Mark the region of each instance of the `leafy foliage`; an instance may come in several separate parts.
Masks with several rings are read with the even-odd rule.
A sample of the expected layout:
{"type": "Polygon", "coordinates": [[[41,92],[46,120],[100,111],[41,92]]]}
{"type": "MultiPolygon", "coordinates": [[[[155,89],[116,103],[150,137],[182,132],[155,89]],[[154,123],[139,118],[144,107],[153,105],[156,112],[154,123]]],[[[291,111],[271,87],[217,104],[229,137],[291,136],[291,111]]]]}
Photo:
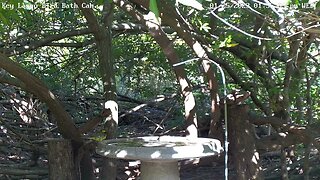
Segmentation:
{"type": "MultiPolygon", "coordinates": [[[[173,44],[180,62],[200,56],[200,50],[190,46],[177,31],[188,32],[193,44],[204,49],[209,56],[224,68],[227,76],[227,88],[229,92],[233,90],[251,91],[251,98],[245,101],[251,109],[265,115],[280,117],[295,125],[307,125],[319,123],[320,110],[319,47],[319,1],[312,1],[312,6],[305,8],[309,0],[290,0],[290,6],[276,6],[258,1],[230,1],[186,0],[168,1],[166,5],[170,6],[172,12],[160,12],[167,9],[161,1],[150,0],[147,7],[128,1],[136,11],[143,15],[152,12],[158,17],[162,18],[162,29],[173,44]],[[167,14],[180,17],[174,20],[175,27],[164,19],[167,14]]],[[[86,121],[88,117],[98,112],[101,106],[104,91],[99,71],[99,64],[95,40],[85,18],[78,8],[71,8],[72,0],[58,1],[59,7],[65,2],[70,8],[52,8],[44,6],[31,9],[43,1],[8,0],[2,5],[7,4],[9,8],[0,8],[0,51],[8,56],[38,77],[63,100],[64,105],[77,122],[86,121]],[[11,9],[9,5],[17,6],[21,3],[28,4],[28,8],[11,9]],[[73,103],[71,99],[76,99],[77,103],[73,103]]],[[[179,94],[181,90],[173,69],[162,50],[143,25],[126,13],[119,7],[115,7],[112,36],[112,55],[116,72],[117,93],[138,101],[148,101],[160,94],[168,95],[179,94]]],[[[209,126],[211,109],[210,90],[200,62],[194,61],[183,66],[196,100],[198,118],[201,125],[209,126]]],[[[174,108],[168,121],[160,125],[171,127],[177,127],[183,125],[184,113],[181,105],[185,101],[180,97],[175,97],[179,103],[167,105],[174,108]]],[[[1,85],[0,100],[8,101],[16,91],[23,97],[30,96],[17,87],[1,85]]],[[[89,1],[97,6],[91,10],[100,18],[105,12],[101,11],[104,0],[89,1]]],[[[220,98],[224,98],[221,84],[222,80],[216,68],[211,68],[216,74],[220,98]]],[[[48,120],[47,109],[39,105],[42,115],[37,116],[37,120],[41,119],[48,120]]],[[[0,112],[17,112],[1,104],[0,112]]],[[[123,103],[120,110],[134,108],[123,103]]],[[[94,139],[101,141],[100,133],[106,133],[101,131],[94,139]]],[[[124,136],[130,135],[127,129],[123,129],[124,136]]],[[[3,80],[1,73],[0,83],[7,85],[3,80]]],[[[34,99],[26,102],[32,103],[34,99]]]]}
{"type": "MultiPolygon", "coordinates": [[[[230,88],[241,88],[254,91],[259,99],[274,110],[278,108],[279,99],[283,94],[283,81],[286,75],[285,63],[289,51],[290,45],[286,38],[292,34],[292,30],[300,23],[302,28],[309,23],[299,22],[299,17],[309,19],[302,12],[312,13],[313,8],[295,10],[287,9],[283,12],[278,12],[263,4],[258,5],[248,1],[247,3],[251,8],[239,8],[243,5],[230,3],[213,5],[214,1],[177,1],[177,7],[184,15],[188,14],[186,19],[195,30],[198,35],[207,43],[217,56],[230,66],[231,70],[236,71],[242,82],[236,82],[232,76],[228,77],[230,88]],[[287,14],[287,28],[281,24],[281,13],[294,12],[293,14],[287,14]],[[233,27],[263,38],[274,38],[267,41],[257,39],[253,36],[248,36],[233,27]],[[211,10],[219,10],[215,13],[224,18],[225,23],[212,15],[211,10]],[[253,10],[260,13],[260,17],[253,16],[253,10]],[[276,58],[272,57],[275,53],[284,57],[276,58]],[[263,21],[259,28],[258,21],[263,21]],[[227,22],[235,27],[229,26],[227,22]]],[[[102,92],[102,85],[99,77],[97,57],[94,47],[92,35],[81,34],[76,36],[68,37],[51,42],[44,47],[30,51],[16,57],[15,59],[46,82],[54,90],[64,89],[66,94],[75,94],[92,95],[102,92]]],[[[156,94],[171,93],[178,91],[175,78],[169,65],[159,47],[147,33],[124,33],[114,34],[113,43],[113,56],[115,61],[118,89],[121,93],[134,97],[144,99],[152,97],[156,94]]],[[[84,28],[86,24],[85,20],[76,8],[57,9],[57,11],[40,6],[34,10],[21,8],[17,11],[2,8],[0,12],[2,37],[1,48],[9,50],[25,47],[36,42],[54,35],[84,28]]],[[[314,99],[312,106],[316,110],[318,106],[316,94],[318,90],[317,71],[318,64],[313,60],[308,61],[295,72],[299,74],[291,76],[295,80],[290,87],[290,106],[294,109],[296,98],[306,96],[306,78],[303,68],[307,69],[312,80],[311,94],[314,99]]],[[[199,65],[195,63],[185,67],[189,78],[194,86],[206,83],[199,70],[199,65]]],[[[172,34],[177,52],[182,60],[192,58],[193,54],[179,38],[172,34]]],[[[115,17],[115,23],[126,23],[133,20],[116,8],[115,17]]],[[[155,0],[150,0],[149,10],[159,16],[159,2],[155,0]]],[[[308,54],[315,54],[318,50],[316,44],[311,43],[308,54]]],[[[300,1],[295,0],[290,3],[299,6],[309,2],[304,0],[300,1]]],[[[7,4],[26,3],[22,1],[8,1],[7,4]]],[[[318,119],[317,111],[314,111],[314,119],[318,119]]],[[[70,4],[74,2],[69,0],[64,2],[70,4]]],[[[99,10],[95,8],[95,13],[100,14],[99,10]]],[[[292,111],[294,118],[296,115],[296,111],[292,111]]],[[[96,4],[101,5],[104,1],[100,1],[96,4]]],[[[38,3],[29,2],[30,6],[38,3]]],[[[306,100],[301,101],[306,105],[306,100]]],[[[318,56],[312,56],[315,60],[318,56]]]]}

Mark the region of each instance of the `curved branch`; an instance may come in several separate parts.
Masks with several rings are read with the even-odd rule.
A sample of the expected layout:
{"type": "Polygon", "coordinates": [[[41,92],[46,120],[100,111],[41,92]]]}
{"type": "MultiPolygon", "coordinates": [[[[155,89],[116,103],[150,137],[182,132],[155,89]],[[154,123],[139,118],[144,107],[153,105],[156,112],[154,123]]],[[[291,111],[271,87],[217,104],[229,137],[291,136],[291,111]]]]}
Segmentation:
{"type": "Polygon", "coordinates": [[[7,84],[14,86],[19,87],[23,89],[26,89],[26,85],[18,79],[14,77],[12,77],[8,74],[4,72],[0,72],[0,83],[7,84]]]}
{"type": "Polygon", "coordinates": [[[215,15],[214,11],[210,11],[211,14],[218,19],[230,27],[236,30],[241,33],[253,38],[260,40],[267,40],[265,41],[275,40],[271,38],[266,38],[257,36],[249,33],[233,25],[222,18],[216,14],[215,15]]]}
{"type": "Polygon", "coordinates": [[[13,61],[1,53],[0,54],[0,68],[2,68],[22,82],[25,86],[21,87],[28,91],[39,97],[39,99],[43,101],[49,108],[56,118],[59,131],[60,131],[64,138],[73,140],[81,143],[81,135],[73,122],[71,117],[65,110],[58,99],[55,96],[46,86],[43,82],[34,76],[23,68],[17,63],[13,61]]]}
{"type": "Polygon", "coordinates": [[[93,10],[90,8],[85,8],[81,5],[85,3],[85,1],[81,0],[74,0],[85,17],[88,23],[88,26],[94,34],[99,34],[100,27],[96,17],[94,14],[93,10]]]}
{"type": "Polygon", "coordinates": [[[3,49],[0,51],[8,56],[18,55],[38,48],[46,45],[49,43],[68,37],[80,35],[89,34],[91,31],[88,29],[82,29],[80,30],[79,30],[64,32],[60,34],[50,35],[40,40],[39,40],[32,42],[26,41],[22,43],[19,47],[14,47],[6,49],[3,49]]]}
{"type": "MultiPolygon", "coordinates": [[[[67,32],[63,32],[59,34],[52,34],[48,35],[44,34],[39,34],[45,38],[39,40],[29,41],[30,40],[23,41],[17,45],[13,45],[12,47],[8,48],[1,47],[0,52],[1,52],[8,56],[19,55],[29,51],[31,51],[44,46],[62,46],[66,47],[66,46],[78,48],[82,47],[90,43],[91,43],[91,40],[79,43],[70,43],[66,44],[58,43],[54,43],[52,42],[57,41],[66,38],[75,36],[84,35],[92,33],[92,31],[88,28],[84,28],[84,29],[68,31],[67,32]]],[[[118,32],[126,31],[135,32],[146,31],[145,27],[138,24],[130,23],[118,23],[120,24],[116,24],[112,25],[112,30],[118,32]]],[[[170,29],[166,29],[166,30],[170,32],[170,29]]]]}

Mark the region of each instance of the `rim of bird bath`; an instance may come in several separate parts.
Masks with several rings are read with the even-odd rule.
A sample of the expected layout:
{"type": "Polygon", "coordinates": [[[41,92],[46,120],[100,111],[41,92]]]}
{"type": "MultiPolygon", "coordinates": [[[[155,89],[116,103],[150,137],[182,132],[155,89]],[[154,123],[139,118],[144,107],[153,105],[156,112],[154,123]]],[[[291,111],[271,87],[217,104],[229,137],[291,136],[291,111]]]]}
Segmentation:
{"type": "Polygon", "coordinates": [[[97,153],[110,158],[129,159],[138,159],[142,161],[176,161],[180,160],[200,157],[217,155],[223,151],[223,149],[219,140],[208,138],[193,138],[174,136],[147,136],[143,137],[123,138],[109,140],[105,140],[99,143],[98,142],[97,153]]]}
{"type": "Polygon", "coordinates": [[[97,149],[97,153],[109,158],[122,159],[126,159],[141,160],[141,180],[178,180],[180,179],[178,163],[179,160],[216,155],[222,152],[223,149],[219,140],[207,138],[195,138],[172,136],[148,136],[144,137],[124,138],[109,140],[105,140],[98,143],[97,149]]]}

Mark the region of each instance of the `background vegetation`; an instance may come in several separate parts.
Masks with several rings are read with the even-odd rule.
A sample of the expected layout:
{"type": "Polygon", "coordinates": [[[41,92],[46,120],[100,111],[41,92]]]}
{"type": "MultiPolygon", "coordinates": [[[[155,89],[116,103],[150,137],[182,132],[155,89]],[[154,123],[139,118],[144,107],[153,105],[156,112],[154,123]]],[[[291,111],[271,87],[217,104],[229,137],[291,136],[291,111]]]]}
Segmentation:
{"type": "MultiPolygon", "coordinates": [[[[281,128],[270,127],[270,121],[265,125],[253,125],[258,128],[257,137],[261,138],[271,134],[289,133],[288,126],[310,131],[312,135],[298,134],[301,139],[287,146],[283,145],[279,150],[294,146],[293,151],[307,153],[296,155],[297,159],[307,157],[319,147],[319,119],[320,113],[319,42],[320,10],[318,1],[293,0],[284,6],[278,6],[271,1],[249,0],[240,1],[200,0],[177,1],[135,0],[92,1],[72,0],[44,1],[8,0],[0,5],[0,147],[0,167],[9,164],[20,169],[45,163],[46,140],[50,137],[63,137],[79,143],[74,148],[88,139],[100,140],[107,138],[153,134],[161,135],[168,134],[176,135],[187,132],[192,135],[208,136],[223,139],[223,99],[228,99],[233,105],[247,104],[251,114],[263,117],[276,117],[282,124],[281,128]],[[228,96],[224,96],[221,75],[211,60],[219,64],[225,72],[228,96]],[[92,119],[98,119],[99,126],[82,133],[79,129],[92,119]],[[115,107],[106,107],[105,102],[116,101],[119,107],[119,112],[114,112],[115,107]],[[176,64],[193,58],[198,59],[182,65],[176,64]],[[109,109],[113,112],[106,117],[103,109],[109,109]],[[82,7],[83,2],[91,7],[82,7]],[[196,132],[192,130],[193,126],[197,128],[196,132]]],[[[1,178],[30,176],[31,170],[21,176],[17,176],[17,171],[12,172],[5,169],[0,171],[1,178]]],[[[36,178],[46,177],[47,173],[40,170],[34,172],[36,178]]]]}

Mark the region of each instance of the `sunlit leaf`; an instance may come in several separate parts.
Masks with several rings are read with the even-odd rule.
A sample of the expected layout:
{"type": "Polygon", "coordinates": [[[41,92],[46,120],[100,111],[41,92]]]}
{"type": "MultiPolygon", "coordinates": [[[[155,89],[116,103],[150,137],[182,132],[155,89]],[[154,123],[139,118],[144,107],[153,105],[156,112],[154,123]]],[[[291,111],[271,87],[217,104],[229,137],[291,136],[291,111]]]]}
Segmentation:
{"type": "MultiPolygon", "coordinates": [[[[289,4],[290,4],[290,0],[269,0],[270,3],[275,6],[285,6],[289,4]]],[[[292,0],[295,1],[299,1],[297,0],[292,0]]]]}
{"type": "Polygon", "coordinates": [[[211,29],[209,25],[209,23],[203,23],[202,25],[201,23],[200,30],[202,30],[206,32],[207,32],[211,29]]]}
{"type": "Polygon", "coordinates": [[[204,9],[201,3],[200,2],[202,1],[198,0],[177,0],[177,2],[186,6],[188,6],[193,7],[193,8],[198,10],[202,10],[204,9]]]}
{"type": "Polygon", "coordinates": [[[150,0],[149,8],[151,12],[152,11],[158,19],[159,16],[159,11],[157,5],[157,0],[150,0]]]}
{"type": "Polygon", "coordinates": [[[234,47],[239,45],[239,43],[229,43],[231,44],[226,44],[226,47],[234,47]]]}

